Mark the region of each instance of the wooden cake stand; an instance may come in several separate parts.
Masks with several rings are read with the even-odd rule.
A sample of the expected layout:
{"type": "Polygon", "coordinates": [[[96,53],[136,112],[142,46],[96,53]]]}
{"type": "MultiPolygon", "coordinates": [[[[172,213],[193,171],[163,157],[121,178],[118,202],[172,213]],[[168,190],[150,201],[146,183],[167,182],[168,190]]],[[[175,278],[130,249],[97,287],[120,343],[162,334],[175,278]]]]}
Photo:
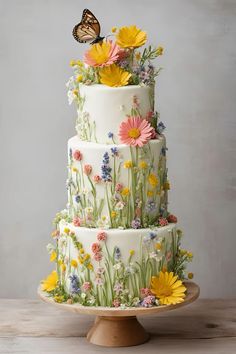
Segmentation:
{"type": "Polygon", "coordinates": [[[144,343],[149,339],[149,335],[137,319],[137,316],[157,314],[161,312],[168,311],[187,305],[194,301],[198,298],[200,291],[199,286],[193,282],[187,281],[185,285],[187,289],[187,293],[184,302],[175,305],[161,306],[149,308],[140,307],[140,308],[131,307],[123,309],[107,307],[94,307],[84,306],[77,304],[56,303],[53,298],[48,296],[39,287],[38,292],[39,297],[44,301],[71,312],[97,316],[93,326],[89,331],[87,335],[88,342],[98,345],[108,347],[122,347],[138,345],[144,343]]]}

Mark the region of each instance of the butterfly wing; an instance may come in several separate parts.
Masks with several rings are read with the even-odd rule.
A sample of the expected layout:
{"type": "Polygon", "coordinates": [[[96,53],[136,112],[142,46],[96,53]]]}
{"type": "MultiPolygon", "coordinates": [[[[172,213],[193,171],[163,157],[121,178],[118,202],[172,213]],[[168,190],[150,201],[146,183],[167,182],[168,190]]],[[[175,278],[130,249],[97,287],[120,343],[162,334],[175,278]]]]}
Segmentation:
{"type": "Polygon", "coordinates": [[[77,42],[83,43],[93,41],[100,37],[100,25],[98,21],[91,11],[87,9],[86,8],[83,12],[81,22],[74,27],[72,32],[74,37],[77,42]]]}

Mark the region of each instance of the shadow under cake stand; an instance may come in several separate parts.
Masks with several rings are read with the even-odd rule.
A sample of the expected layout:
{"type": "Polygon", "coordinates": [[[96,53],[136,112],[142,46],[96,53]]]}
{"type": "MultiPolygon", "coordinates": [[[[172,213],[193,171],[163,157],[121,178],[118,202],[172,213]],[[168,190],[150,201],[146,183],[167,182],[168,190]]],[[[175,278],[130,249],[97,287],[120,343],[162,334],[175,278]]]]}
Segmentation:
{"type": "Polygon", "coordinates": [[[187,289],[186,297],[183,302],[175,305],[160,306],[149,308],[139,307],[141,308],[131,307],[123,309],[108,307],[98,307],[84,306],[77,304],[56,303],[55,301],[39,288],[38,293],[39,297],[44,301],[71,312],[91,315],[95,315],[96,317],[94,324],[87,334],[87,338],[89,342],[97,345],[109,347],[122,347],[138,345],[147,341],[150,336],[139,322],[136,316],[150,315],[172,310],[189,304],[197,299],[200,293],[200,289],[198,285],[189,281],[184,283],[187,289]]]}

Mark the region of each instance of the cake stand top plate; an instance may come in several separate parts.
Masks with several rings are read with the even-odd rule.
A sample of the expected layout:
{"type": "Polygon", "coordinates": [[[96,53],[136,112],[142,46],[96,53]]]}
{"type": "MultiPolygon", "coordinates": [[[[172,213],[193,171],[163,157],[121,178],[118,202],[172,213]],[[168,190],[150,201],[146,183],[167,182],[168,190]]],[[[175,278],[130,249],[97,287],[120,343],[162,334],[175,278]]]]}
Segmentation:
{"type": "Polygon", "coordinates": [[[185,298],[183,302],[175,305],[167,305],[148,308],[142,307],[129,307],[125,308],[101,307],[83,306],[77,303],[75,304],[58,303],[54,301],[52,297],[50,297],[44,293],[39,286],[38,290],[38,294],[41,299],[46,302],[54,305],[62,309],[76,313],[86,314],[90,315],[103,316],[122,317],[135,316],[150,315],[155,314],[160,312],[169,311],[189,304],[194,301],[198,298],[200,293],[200,289],[198,285],[193,282],[188,281],[184,283],[187,289],[187,293],[185,298]]]}

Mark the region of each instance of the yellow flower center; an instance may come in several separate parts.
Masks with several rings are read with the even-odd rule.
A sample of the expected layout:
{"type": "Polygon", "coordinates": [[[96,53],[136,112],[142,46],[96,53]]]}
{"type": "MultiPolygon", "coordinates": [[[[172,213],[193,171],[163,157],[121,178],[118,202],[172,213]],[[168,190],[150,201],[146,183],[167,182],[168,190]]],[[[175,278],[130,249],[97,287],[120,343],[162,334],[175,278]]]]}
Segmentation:
{"type": "Polygon", "coordinates": [[[160,297],[164,296],[168,297],[166,296],[170,296],[172,295],[172,291],[171,287],[168,286],[164,287],[164,288],[160,290],[159,295],[160,297]]]}
{"type": "Polygon", "coordinates": [[[131,139],[132,138],[137,139],[141,134],[140,130],[137,128],[133,128],[129,130],[128,135],[131,139]]]}

